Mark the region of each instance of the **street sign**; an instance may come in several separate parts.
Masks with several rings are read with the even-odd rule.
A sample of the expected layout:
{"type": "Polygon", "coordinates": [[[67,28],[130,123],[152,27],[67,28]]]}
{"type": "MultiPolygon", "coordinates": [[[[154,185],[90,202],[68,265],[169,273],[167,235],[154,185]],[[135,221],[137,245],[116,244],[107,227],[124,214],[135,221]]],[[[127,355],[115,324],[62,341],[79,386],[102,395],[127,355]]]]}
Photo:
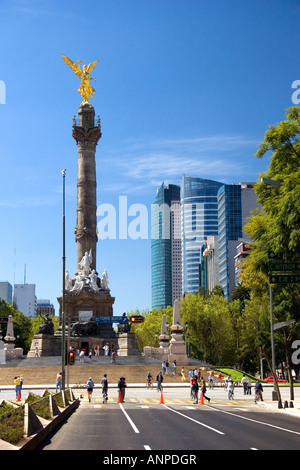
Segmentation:
{"type": "Polygon", "coordinates": [[[128,323],[128,319],[127,316],[96,316],[93,320],[97,323],[121,323],[125,324],[128,323]]]}
{"type": "Polygon", "coordinates": [[[269,261],[268,266],[270,272],[289,272],[289,274],[295,274],[292,272],[296,271],[300,271],[300,262],[296,261],[294,262],[274,261],[269,261]]]}
{"type": "Polygon", "coordinates": [[[273,326],[273,330],[275,330],[291,324],[295,323],[295,320],[293,319],[291,320],[290,320],[274,324],[273,326]]]}
{"type": "Polygon", "coordinates": [[[269,276],[269,282],[272,284],[279,284],[300,283],[300,274],[272,274],[270,275],[269,276]]]}

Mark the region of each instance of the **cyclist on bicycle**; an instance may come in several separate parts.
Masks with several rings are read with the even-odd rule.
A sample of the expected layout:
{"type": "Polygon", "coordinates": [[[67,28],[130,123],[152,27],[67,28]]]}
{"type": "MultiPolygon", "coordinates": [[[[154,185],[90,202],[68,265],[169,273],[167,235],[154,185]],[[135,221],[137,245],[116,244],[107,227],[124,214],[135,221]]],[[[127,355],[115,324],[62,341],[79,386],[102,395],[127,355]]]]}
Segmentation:
{"type": "Polygon", "coordinates": [[[262,392],[263,392],[263,388],[258,379],[257,382],[255,384],[255,405],[260,398],[261,400],[262,401],[263,401],[263,397],[262,392]]]}
{"type": "Polygon", "coordinates": [[[147,387],[151,387],[152,383],[152,380],[153,378],[150,372],[149,372],[146,377],[146,383],[147,387]]]}
{"type": "Polygon", "coordinates": [[[228,400],[233,399],[234,390],[234,386],[233,381],[232,379],[229,379],[227,387],[228,387],[228,400]]]}

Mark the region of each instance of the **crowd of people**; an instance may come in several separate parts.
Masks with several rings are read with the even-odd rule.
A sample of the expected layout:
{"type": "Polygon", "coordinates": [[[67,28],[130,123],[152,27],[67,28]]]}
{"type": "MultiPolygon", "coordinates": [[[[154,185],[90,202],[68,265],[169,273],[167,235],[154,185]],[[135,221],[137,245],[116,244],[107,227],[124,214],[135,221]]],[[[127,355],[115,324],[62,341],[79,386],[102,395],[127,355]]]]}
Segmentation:
{"type": "MultiPolygon", "coordinates": [[[[210,398],[206,395],[207,389],[207,384],[199,369],[191,368],[188,373],[188,377],[190,386],[190,397],[195,404],[204,402],[204,399],[210,402],[210,398]]],[[[219,373],[216,376],[213,370],[211,370],[208,377],[208,388],[211,389],[220,382],[228,393],[228,399],[233,399],[235,384],[230,375],[226,377],[219,373]]],[[[162,392],[163,388],[164,377],[170,374],[170,365],[168,361],[162,361],[162,369],[155,377],[157,391],[162,392]]],[[[118,402],[125,402],[125,391],[127,386],[125,377],[121,376],[117,382],[118,396],[118,402]]],[[[239,384],[243,387],[244,395],[251,395],[252,383],[249,377],[244,374],[239,384]]],[[[109,381],[106,373],[101,380],[103,404],[108,402],[108,395],[109,381]]],[[[16,397],[17,401],[21,399],[23,379],[22,375],[14,377],[16,397]]],[[[255,404],[259,400],[263,400],[263,388],[259,379],[254,385],[255,394],[254,398],[255,404]]],[[[91,376],[86,383],[87,394],[89,402],[91,402],[93,392],[95,384],[91,376]]],[[[62,372],[58,372],[56,378],[55,393],[62,391],[62,372]]],[[[146,387],[153,387],[153,376],[149,371],[146,377],[146,387]]],[[[171,364],[173,377],[176,375],[176,360],[171,364]]],[[[181,367],[181,380],[186,381],[185,368],[181,367]]],[[[110,351],[111,355],[115,351],[110,351]]]]}

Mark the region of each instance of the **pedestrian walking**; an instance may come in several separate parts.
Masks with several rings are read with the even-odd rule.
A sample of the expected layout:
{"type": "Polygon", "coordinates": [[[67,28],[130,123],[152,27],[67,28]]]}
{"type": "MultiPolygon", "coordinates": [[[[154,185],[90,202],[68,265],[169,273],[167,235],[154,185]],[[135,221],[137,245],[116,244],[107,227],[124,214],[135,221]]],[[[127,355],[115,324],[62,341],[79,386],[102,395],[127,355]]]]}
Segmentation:
{"type": "Polygon", "coordinates": [[[214,377],[214,373],[212,370],[209,375],[209,389],[213,389],[214,377]]]}
{"type": "Polygon", "coordinates": [[[56,393],[58,393],[58,389],[60,392],[62,389],[62,374],[60,371],[57,375],[56,380],[56,393]]]}
{"type": "Polygon", "coordinates": [[[112,350],[111,357],[111,363],[115,364],[116,362],[116,358],[115,360],[116,357],[115,352],[116,351],[112,350]]]}
{"type": "Polygon", "coordinates": [[[173,374],[174,377],[176,374],[176,360],[174,360],[172,364],[173,374]]]}
{"type": "Polygon", "coordinates": [[[185,372],[184,367],[182,367],[181,372],[181,380],[184,381],[186,380],[185,376],[185,372]]]}
{"type": "Polygon", "coordinates": [[[24,376],[20,375],[20,387],[22,391],[23,381],[23,377],[24,376]]]}
{"type": "Polygon", "coordinates": [[[103,403],[107,403],[108,399],[108,384],[109,382],[107,378],[107,374],[104,374],[104,375],[101,381],[102,389],[102,391],[103,403]]]}
{"type": "Polygon", "coordinates": [[[203,377],[201,377],[200,380],[201,395],[207,400],[209,401],[207,402],[210,402],[210,398],[205,395],[206,389],[206,385],[205,381],[203,377]]]}
{"type": "Polygon", "coordinates": [[[19,395],[20,400],[21,398],[21,391],[20,376],[15,376],[14,379],[15,391],[16,395],[16,399],[18,399],[18,393],[19,395]]]}
{"type": "Polygon", "coordinates": [[[85,353],[83,349],[80,351],[79,357],[79,361],[81,362],[84,362],[85,353]]]}
{"type": "Polygon", "coordinates": [[[87,385],[88,399],[90,403],[91,401],[94,385],[94,383],[91,377],[90,377],[87,382],[87,385]]]}
{"type": "Polygon", "coordinates": [[[163,376],[162,371],[160,371],[156,378],[157,386],[157,392],[162,391],[162,383],[164,379],[163,376]]]}
{"type": "Polygon", "coordinates": [[[124,402],[125,395],[125,391],[127,387],[126,381],[125,377],[120,377],[120,378],[117,385],[119,392],[119,402],[124,402]]]}
{"type": "Polygon", "coordinates": [[[168,376],[169,372],[170,366],[168,361],[166,361],[166,373],[168,376]]]}
{"type": "Polygon", "coordinates": [[[248,378],[244,375],[246,374],[244,374],[241,380],[241,383],[243,387],[244,395],[248,394],[248,378]]]}
{"type": "Polygon", "coordinates": [[[192,394],[194,402],[194,404],[198,404],[198,399],[199,385],[196,377],[193,378],[192,389],[192,394]]]}
{"type": "Polygon", "coordinates": [[[162,363],[162,374],[164,375],[166,372],[166,364],[164,360],[162,363]]]}
{"type": "Polygon", "coordinates": [[[251,391],[252,383],[250,379],[250,377],[247,383],[248,391],[248,395],[251,395],[251,391]]]}
{"type": "Polygon", "coordinates": [[[35,352],[34,357],[39,357],[39,350],[37,346],[35,349],[35,352]]]}

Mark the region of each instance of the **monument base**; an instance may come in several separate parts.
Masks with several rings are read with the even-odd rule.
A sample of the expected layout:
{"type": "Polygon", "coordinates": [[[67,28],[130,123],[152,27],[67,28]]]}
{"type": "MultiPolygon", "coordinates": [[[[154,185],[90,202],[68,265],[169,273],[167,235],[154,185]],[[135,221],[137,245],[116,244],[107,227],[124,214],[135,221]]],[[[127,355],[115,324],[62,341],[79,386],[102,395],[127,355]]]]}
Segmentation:
{"type": "MultiPolygon", "coordinates": [[[[91,351],[93,356],[103,356],[108,349],[109,353],[114,350],[117,356],[140,356],[141,354],[138,347],[136,336],[134,333],[122,333],[109,335],[109,337],[97,336],[86,336],[68,337],[68,332],[66,328],[66,353],[69,346],[74,348],[78,355],[80,351],[84,350],[87,355],[91,351]]],[[[30,350],[27,354],[27,357],[34,357],[37,351],[39,356],[61,356],[61,350],[62,332],[60,327],[54,335],[42,334],[35,335],[32,341],[30,350]]]]}
{"type": "Polygon", "coordinates": [[[117,356],[137,356],[141,355],[138,346],[136,335],[133,333],[127,332],[129,333],[119,333],[118,336],[118,345],[117,356]]]}
{"type": "Polygon", "coordinates": [[[27,357],[33,357],[38,354],[40,356],[56,356],[61,355],[60,343],[54,335],[44,334],[36,334],[33,338],[31,345],[30,351],[27,353],[27,357]]]}

